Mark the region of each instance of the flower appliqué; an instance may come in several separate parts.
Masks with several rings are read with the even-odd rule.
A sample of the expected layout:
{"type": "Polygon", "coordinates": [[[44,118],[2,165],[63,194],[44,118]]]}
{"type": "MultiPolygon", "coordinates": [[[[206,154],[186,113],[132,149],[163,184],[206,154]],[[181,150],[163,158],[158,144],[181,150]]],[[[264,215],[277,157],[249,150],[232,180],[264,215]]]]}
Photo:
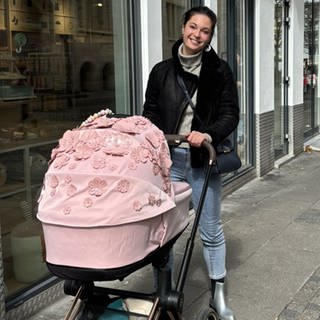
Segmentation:
{"type": "Polygon", "coordinates": [[[66,155],[60,154],[62,155],[58,155],[54,162],[53,167],[54,165],[54,168],[60,169],[65,166],[69,162],[70,158],[68,155],[66,155]]]}
{"type": "Polygon", "coordinates": [[[66,191],[67,196],[72,196],[76,193],[77,189],[73,184],[71,184],[67,186],[66,191]]]}
{"type": "Polygon", "coordinates": [[[88,146],[90,148],[95,151],[97,151],[102,147],[103,143],[103,138],[96,133],[95,131],[88,130],[84,132],[84,133],[81,137],[81,141],[85,142],[88,146]]]}
{"type": "Polygon", "coordinates": [[[106,167],[107,162],[106,158],[97,156],[96,155],[93,159],[92,163],[92,167],[95,169],[102,169],[106,167]]]}
{"type": "Polygon", "coordinates": [[[52,188],[57,188],[59,184],[59,182],[58,178],[54,175],[50,178],[49,186],[52,188]]]}
{"type": "Polygon", "coordinates": [[[107,182],[104,180],[99,178],[95,178],[89,182],[88,186],[89,190],[89,194],[97,197],[101,196],[104,192],[106,190],[104,190],[107,185],[107,182]]]}
{"type": "Polygon", "coordinates": [[[149,154],[148,150],[141,146],[139,146],[135,148],[131,151],[130,157],[137,163],[141,163],[139,162],[146,163],[149,158],[149,154]]]}
{"type": "Polygon", "coordinates": [[[64,178],[64,183],[66,184],[70,184],[72,181],[71,175],[70,177],[69,175],[64,178]]]}
{"type": "Polygon", "coordinates": [[[68,207],[64,207],[63,210],[63,214],[65,215],[69,215],[71,212],[71,207],[67,206],[68,207]]]}
{"type": "Polygon", "coordinates": [[[121,193],[124,193],[128,192],[128,191],[130,184],[128,180],[124,180],[124,179],[118,182],[116,190],[121,193]]]}
{"type": "Polygon", "coordinates": [[[93,200],[90,198],[85,198],[83,202],[84,207],[88,208],[92,207],[93,203],[93,200]]]}
{"type": "Polygon", "coordinates": [[[142,203],[139,201],[137,200],[133,202],[133,209],[138,212],[142,210],[142,203]]]}
{"type": "Polygon", "coordinates": [[[72,151],[72,150],[77,138],[73,131],[69,130],[67,130],[59,141],[59,151],[62,152],[68,152],[72,151]]]}
{"type": "Polygon", "coordinates": [[[90,148],[86,143],[80,142],[82,143],[77,144],[74,155],[76,159],[83,160],[90,158],[93,152],[92,148],[90,148]]]}
{"type": "Polygon", "coordinates": [[[157,205],[156,206],[160,207],[162,203],[162,202],[161,198],[154,195],[155,194],[150,194],[148,198],[148,201],[149,205],[153,206],[157,205]]]}

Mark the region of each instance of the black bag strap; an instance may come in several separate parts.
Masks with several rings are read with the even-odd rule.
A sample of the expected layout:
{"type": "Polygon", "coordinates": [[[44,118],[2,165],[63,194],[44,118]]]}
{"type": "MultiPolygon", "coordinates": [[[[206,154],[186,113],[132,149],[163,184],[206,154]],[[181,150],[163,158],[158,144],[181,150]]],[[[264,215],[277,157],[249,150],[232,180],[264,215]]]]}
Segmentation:
{"type": "Polygon", "coordinates": [[[177,80],[179,85],[183,91],[188,101],[188,102],[193,110],[195,110],[195,106],[186,87],[185,83],[182,77],[178,74],[177,76],[177,80]]]}
{"type": "Polygon", "coordinates": [[[198,120],[200,124],[203,124],[203,122],[200,118],[199,115],[196,114],[195,110],[195,106],[186,87],[185,83],[182,77],[178,74],[177,75],[177,81],[179,85],[183,91],[186,97],[189,104],[194,112],[194,117],[198,120]]]}

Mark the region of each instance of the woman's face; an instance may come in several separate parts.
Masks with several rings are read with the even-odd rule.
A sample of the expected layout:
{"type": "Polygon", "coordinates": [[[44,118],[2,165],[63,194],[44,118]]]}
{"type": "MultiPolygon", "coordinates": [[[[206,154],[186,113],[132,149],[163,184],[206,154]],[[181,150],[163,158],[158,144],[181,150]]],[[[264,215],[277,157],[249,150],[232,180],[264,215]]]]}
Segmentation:
{"type": "Polygon", "coordinates": [[[189,19],[182,29],[183,41],[183,48],[182,53],[186,55],[193,55],[204,49],[206,45],[210,42],[212,34],[212,30],[213,28],[211,19],[207,16],[203,14],[195,14],[189,19]]]}

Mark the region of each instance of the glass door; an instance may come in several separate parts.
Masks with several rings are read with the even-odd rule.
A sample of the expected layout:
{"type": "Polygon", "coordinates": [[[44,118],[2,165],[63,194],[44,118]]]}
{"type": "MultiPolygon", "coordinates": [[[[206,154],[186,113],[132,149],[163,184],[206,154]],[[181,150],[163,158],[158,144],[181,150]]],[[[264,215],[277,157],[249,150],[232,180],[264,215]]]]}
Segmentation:
{"type": "Polygon", "coordinates": [[[288,17],[289,9],[289,1],[283,0],[275,0],[274,35],[274,111],[274,151],[275,159],[278,159],[287,154],[288,150],[288,87],[289,83],[288,70],[288,35],[289,21],[288,17]]]}
{"type": "Polygon", "coordinates": [[[312,136],[317,130],[319,124],[318,117],[319,100],[318,71],[319,39],[318,41],[319,33],[319,0],[305,0],[304,5],[304,14],[305,18],[304,25],[304,43],[303,76],[304,102],[304,133],[305,137],[312,136]]]}

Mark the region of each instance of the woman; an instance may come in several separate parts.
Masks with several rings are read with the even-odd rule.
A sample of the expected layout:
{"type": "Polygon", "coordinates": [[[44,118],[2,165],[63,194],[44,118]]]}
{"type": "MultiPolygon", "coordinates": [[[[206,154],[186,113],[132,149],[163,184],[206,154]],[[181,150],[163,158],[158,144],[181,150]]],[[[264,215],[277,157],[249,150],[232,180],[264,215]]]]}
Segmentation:
{"type": "MultiPolygon", "coordinates": [[[[143,115],[149,119],[167,134],[181,134],[186,136],[188,143],[172,150],[172,159],[173,163],[171,174],[173,180],[185,180],[190,184],[193,190],[193,203],[197,206],[204,179],[204,167],[206,163],[201,155],[201,143],[206,140],[216,146],[236,128],[239,120],[239,110],[236,85],[231,70],[227,63],[219,58],[210,45],[216,23],[216,16],[209,8],[201,6],[188,10],[184,15],[182,30],[182,38],[175,43],[172,50],[172,57],[155,65],[150,74],[146,94],[143,115]],[[184,90],[184,85],[188,92],[190,100],[184,90]]],[[[216,309],[222,320],[229,320],[234,319],[233,312],[226,307],[224,293],[224,279],[226,275],[225,262],[225,240],[220,218],[221,208],[221,177],[217,174],[213,174],[210,181],[199,225],[199,230],[203,245],[203,251],[211,282],[212,293],[211,306],[216,309]]]]}

